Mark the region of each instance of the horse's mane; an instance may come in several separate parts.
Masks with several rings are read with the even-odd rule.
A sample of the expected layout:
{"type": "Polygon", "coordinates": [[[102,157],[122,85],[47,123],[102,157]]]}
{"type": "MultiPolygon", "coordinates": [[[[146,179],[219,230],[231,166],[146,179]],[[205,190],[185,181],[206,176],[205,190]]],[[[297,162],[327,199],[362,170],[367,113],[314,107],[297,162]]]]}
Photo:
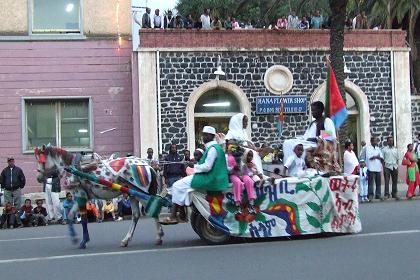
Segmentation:
{"type": "Polygon", "coordinates": [[[45,152],[46,155],[49,155],[53,157],[57,156],[61,156],[61,157],[66,165],[70,165],[71,164],[73,159],[73,155],[69,152],[63,149],[57,147],[53,147],[49,146],[51,147],[46,147],[45,152]]]}

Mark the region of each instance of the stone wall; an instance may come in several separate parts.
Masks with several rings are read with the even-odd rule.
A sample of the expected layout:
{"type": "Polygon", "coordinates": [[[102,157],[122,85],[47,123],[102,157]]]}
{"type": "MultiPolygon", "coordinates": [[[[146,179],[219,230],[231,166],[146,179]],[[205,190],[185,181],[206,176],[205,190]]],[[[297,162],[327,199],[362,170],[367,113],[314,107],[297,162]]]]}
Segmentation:
{"type": "MultiPolygon", "coordinates": [[[[288,95],[307,95],[309,104],[311,95],[317,87],[325,81],[326,73],[323,60],[326,53],[322,51],[288,51],[242,52],[238,51],[210,52],[187,52],[161,51],[159,60],[160,64],[162,131],[162,143],[165,150],[171,141],[180,144],[180,148],[186,148],[187,141],[186,126],[186,106],[190,93],[203,83],[215,78],[213,73],[216,67],[218,54],[220,54],[222,67],[226,74],[224,79],[237,85],[244,91],[252,106],[251,123],[258,123],[258,129],[252,129],[252,140],[258,142],[276,143],[279,141],[276,128],[277,117],[273,115],[255,115],[256,96],[271,96],[264,86],[264,72],[273,65],[283,65],[289,68],[293,75],[294,85],[288,95]]],[[[392,133],[392,124],[391,66],[390,53],[385,51],[369,52],[353,52],[346,52],[345,58],[347,66],[351,72],[348,77],[352,82],[359,86],[368,97],[371,114],[371,131],[376,135],[385,137],[392,133]]],[[[298,114],[286,115],[283,137],[288,138],[303,134],[309,122],[309,110],[304,114],[298,114]]]]}
{"type": "Polygon", "coordinates": [[[412,117],[413,137],[413,141],[417,141],[418,138],[417,135],[420,134],[420,97],[419,99],[416,95],[416,98],[413,98],[411,103],[412,117]]]}

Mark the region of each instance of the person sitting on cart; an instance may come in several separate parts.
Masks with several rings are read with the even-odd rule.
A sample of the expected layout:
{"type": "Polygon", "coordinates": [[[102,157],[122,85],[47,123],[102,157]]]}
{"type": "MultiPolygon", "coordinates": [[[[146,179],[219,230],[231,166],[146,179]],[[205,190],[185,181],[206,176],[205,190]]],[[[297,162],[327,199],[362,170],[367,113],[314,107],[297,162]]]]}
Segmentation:
{"type": "Polygon", "coordinates": [[[171,210],[171,216],[161,222],[164,224],[175,224],[181,221],[186,221],[186,216],[184,206],[190,206],[190,200],[189,193],[192,191],[197,190],[209,192],[221,192],[229,188],[228,174],[225,154],[222,147],[215,140],[216,131],[214,127],[208,126],[203,127],[203,141],[206,147],[204,154],[198,163],[194,165],[194,174],[183,178],[174,183],[171,192],[173,206],[171,210]],[[179,210],[179,221],[177,216],[179,210]]]}

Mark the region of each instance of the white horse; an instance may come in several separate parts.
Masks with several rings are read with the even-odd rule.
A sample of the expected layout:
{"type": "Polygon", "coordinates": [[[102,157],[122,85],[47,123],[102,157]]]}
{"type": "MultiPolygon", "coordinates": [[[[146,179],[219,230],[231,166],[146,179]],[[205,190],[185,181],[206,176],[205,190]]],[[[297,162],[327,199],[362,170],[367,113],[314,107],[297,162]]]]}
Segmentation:
{"type": "MultiPolygon", "coordinates": [[[[153,195],[157,193],[157,186],[156,173],[147,163],[136,157],[125,157],[116,159],[100,160],[83,171],[92,174],[99,178],[123,185],[133,189],[137,191],[153,195]]],[[[102,199],[110,199],[120,196],[121,192],[91,181],[71,175],[66,178],[72,183],[75,204],[68,214],[69,220],[68,226],[71,238],[74,243],[77,243],[76,233],[73,226],[73,218],[79,210],[82,219],[81,222],[83,229],[83,238],[78,248],[86,249],[86,243],[90,241],[87,223],[87,218],[86,205],[88,200],[93,198],[102,199]]],[[[47,146],[35,149],[35,156],[38,162],[38,174],[37,178],[38,182],[42,183],[52,174],[58,174],[61,178],[66,174],[65,167],[74,166],[81,171],[80,159],[82,154],[72,154],[65,150],[57,147],[47,146]]],[[[139,202],[146,207],[146,202],[136,197],[130,196],[132,212],[132,223],[128,232],[121,242],[121,246],[126,247],[133,236],[140,214],[139,202]]],[[[157,229],[155,245],[162,245],[163,230],[157,219],[155,219],[156,231],[157,229]]]]}

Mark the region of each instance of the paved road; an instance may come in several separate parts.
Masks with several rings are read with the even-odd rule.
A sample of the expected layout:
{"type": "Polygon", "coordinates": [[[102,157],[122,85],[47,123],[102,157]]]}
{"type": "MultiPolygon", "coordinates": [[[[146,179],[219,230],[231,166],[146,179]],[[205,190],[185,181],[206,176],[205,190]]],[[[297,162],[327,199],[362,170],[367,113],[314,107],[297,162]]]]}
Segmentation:
{"type": "Polygon", "coordinates": [[[420,200],[409,201],[390,201],[378,203],[364,204],[359,208],[364,231],[360,234],[324,238],[284,239],[277,239],[260,242],[240,242],[217,246],[208,246],[199,239],[187,224],[165,227],[165,244],[161,247],[154,246],[154,228],[150,219],[141,219],[134,238],[127,248],[119,248],[119,242],[129,227],[129,221],[89,224],[92,239],[87,250],[78,250],[70,244],[65,226],[57,225],[38,228],[26,228],[11,230],[0,230],[0,279],[126,279],[130,277],[138,279],[313,279],[420,279],[420,200]]]}

